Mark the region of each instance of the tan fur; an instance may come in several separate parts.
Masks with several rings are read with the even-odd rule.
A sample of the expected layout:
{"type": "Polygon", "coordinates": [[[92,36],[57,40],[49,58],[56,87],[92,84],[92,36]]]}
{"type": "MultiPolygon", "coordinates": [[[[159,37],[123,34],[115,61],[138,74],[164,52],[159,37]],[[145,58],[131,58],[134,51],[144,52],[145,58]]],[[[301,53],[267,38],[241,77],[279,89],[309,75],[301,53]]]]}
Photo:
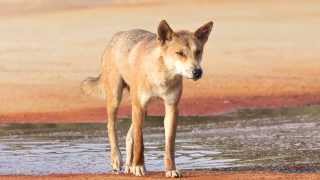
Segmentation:
{"type": "Polygon", "coordinates": [[[103,56],[101,74],[98,78],[92,78],[84,81],[82,88],[87,94],[106,94],[108,121],[108,134],[111,147],[111,156],[113,169],[119,171],[122,164],[120,151],[116,134],[116,115],[122,96],[122,92],[125,87],[129,89],[132,102],[132,124],[127,135],[126,142],[127,158],[125,166],[125,172],[130,172],[137,176],[141,176],[145,174],[144,160],[144,150],[142,129],[146,113],[145,111],[149,101],[154,98],[160,98],[164,101],[166,113],[164,118],[165,136],[165,155],[164,159],[166,172],[166,177],[180,177],[181,173],[176,169],[174,157],[175,147],[175,136],[177,124],[176,120],[178,115],[178,105],[182,91],[182,77],[196,80],[201,78],[202,72],[200,65],[204,46],[211,31],[213,23],[209,22],[194,32],[184,31],[180,31],[174,32],[167,23],[166,21],[161,21],[159,25],[157,34],[152,33],[144,30],[138,29],[120,32],[114,35],[112,39],[109,43],[103,56]]]}

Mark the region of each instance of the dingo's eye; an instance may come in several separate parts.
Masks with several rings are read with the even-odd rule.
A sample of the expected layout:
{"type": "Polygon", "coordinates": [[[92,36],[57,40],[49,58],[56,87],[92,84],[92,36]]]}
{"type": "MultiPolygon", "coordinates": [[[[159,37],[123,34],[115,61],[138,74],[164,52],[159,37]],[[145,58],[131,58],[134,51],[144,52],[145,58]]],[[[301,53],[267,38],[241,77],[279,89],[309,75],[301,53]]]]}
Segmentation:
{"type": "Polygon", "coordinates": [[[184,52],[183,51],[180,51],[176,52],[176,54],[182,57],[185,57],[186,56],[184,52]]]}

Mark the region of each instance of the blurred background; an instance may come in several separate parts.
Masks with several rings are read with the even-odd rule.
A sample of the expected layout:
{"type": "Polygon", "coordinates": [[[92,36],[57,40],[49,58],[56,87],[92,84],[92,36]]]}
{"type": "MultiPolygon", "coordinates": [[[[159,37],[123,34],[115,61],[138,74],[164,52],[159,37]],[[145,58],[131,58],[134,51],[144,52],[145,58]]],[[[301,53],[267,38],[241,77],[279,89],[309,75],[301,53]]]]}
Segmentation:
{"type": "MultiPolygon", "coordinates": [[[[82,96],[79,87],[80,82],[88,76],[96,76],[99,72],[101,55],[111,36],[118,31],[139,28],[155,32],[159,21],[165,18],[173,29],[185,29],[193,31],[208,21],[213,20],[215,25],[205,50],[203,64],[205,73],[203,79],[197,82],[185,81],[184,94],[181,103],[181,115],[210,115],[244,107],[272,107],[315,104],[320,102],[320,2],[315,0],[306,1],[288,0],[279,1],[271,0],[245,0],[241,1],[229,0],[189,0],[185,1],[135,0],[92,0],[0,0],[0,122],[63,121],[103,121],[105,117],[105,101],[82,96]]],[[[126,116],[130,114],[129,98],[125,98],[120,114],[126,116]]],[[[160,114],[162,110],[155,106],[150,109],[150,114],[160,114]]]]}

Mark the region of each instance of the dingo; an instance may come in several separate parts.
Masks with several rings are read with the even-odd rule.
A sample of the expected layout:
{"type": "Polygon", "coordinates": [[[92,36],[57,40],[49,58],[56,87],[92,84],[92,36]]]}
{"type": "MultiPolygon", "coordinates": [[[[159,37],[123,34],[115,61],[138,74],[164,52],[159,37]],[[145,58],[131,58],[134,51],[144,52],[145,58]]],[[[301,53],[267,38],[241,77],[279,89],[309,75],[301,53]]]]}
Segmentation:
{"type": "Polygon", "coordinates": [[[121,100],[123,90],[128,88],[132,101],[132,123],[126,137],[126,154],[125,173],[132,173],[136,176],[141,176],[145,174],[144,159],[144,150],[142,129],[145,116],[145,110],[148,103],[152,98],[157,97],[163,99],[165,106],[165,116],[164,120],[165,136],[165,154],[164,159],[166,174],[167,177],[180,177],[181,173],[176,169],[175,162],[175,138],[177,125],[176,120],[178,114],[178,110],[177,106],[182,92],[182,77],[195,80],[200,79],[202,75],[201,62],[204,46],[207,41],[213,25],[213,21],[202,26],[194,32],[184,31],[173,31],[164,19],[159,24],[156,34],[144,30],[138,29],[120,32],[116,33],[109,43],[102,57],[102,65],[101,74],[96,78],[88,78],[82,84],[82,90],[89,95],[96,95],[105,96],[107,101],[108,129],[109,140],[111,147],[111,152],[112,168],[116,171],[120,171],[122,163],[116,132],[116,116],[119,104],[121,100]]]}

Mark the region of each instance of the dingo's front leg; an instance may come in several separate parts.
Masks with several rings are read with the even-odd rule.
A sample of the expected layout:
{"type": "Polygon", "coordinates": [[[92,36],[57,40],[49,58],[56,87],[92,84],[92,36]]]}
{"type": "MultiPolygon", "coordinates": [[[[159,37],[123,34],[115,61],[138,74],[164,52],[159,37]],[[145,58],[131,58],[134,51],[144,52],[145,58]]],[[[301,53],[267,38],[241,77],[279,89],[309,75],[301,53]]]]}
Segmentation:
{"type": "Polygon", "coordinates": [[[122,163],[120,149],[119,151],[118,142],[116,128],[116,117],[117,107],[111,106],[109,102],[108,105],[108,126],[107,124],[108,130],[108,135],[111,148],[111,163],[113,171],[117,173],[120,172],[122,163]]]}
{"type": "Polygon", "coordinates": [[[126,137],[126,161],[125,168],[124,172],[127,173],[133,172],[132,171],[132,164],[133,148],[133,125],[131,124],[126,137]]]}
{"type": "Polygon", "coordinates": [[[176,120],[178,113],[177,105],[175,104],[171,105],[166,103],[165,108],[166,112],[164,121],[165,135],[165,153],[164,160],[166,173],[166,177],[181,177],[181,173],[177,170],[176,171],[175,160],[175,144],[176,130],[177,124],[176,120]]]}
{"type": "Polygon", "coordinates": [[[121,169],[122,164],[122,160],[120,150],[118,145],[117,130],[117,114],[118,108],[122,98],[122,93],[124,85],[123,81],[119,75],[118,76],[116,72],[110,72],[109,77],[110,78],[107,85],[104,86],[108,87],[106,91],[107,97],[107,112],[108,116],[107,125],[109,141],[111,149],[111,162],[112,168],[114,172],[119,173],[121,169]]]}
{"type": "Polygon", "coordinates": [[[141,176],[145,175],[144,158],[144,154],[143,135],[142,130],[143,126],[144,116],[145,116],[144,109],[141,105],[139,101],[133,99],[132,108],[132,116],[133,136],[133,158],[131,172],[136,176],[141,176]]]}

